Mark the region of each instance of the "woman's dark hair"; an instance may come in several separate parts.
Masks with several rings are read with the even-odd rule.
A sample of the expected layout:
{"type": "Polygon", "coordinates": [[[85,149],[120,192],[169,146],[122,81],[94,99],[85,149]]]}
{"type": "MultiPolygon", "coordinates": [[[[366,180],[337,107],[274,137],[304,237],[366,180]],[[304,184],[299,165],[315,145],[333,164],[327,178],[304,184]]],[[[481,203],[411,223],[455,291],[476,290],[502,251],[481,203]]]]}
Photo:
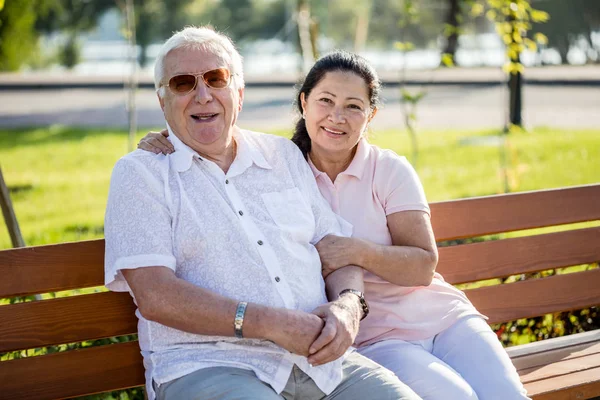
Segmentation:
{"type": "Polygon", "coordinates": [[[298,89],[296,97],[296,105],[299,112],[300,116],[296,124],[292,140],[300,149],[306,158],[311,149],[311,141],[306,126],[305,121],[302,117],[304,112],[301,101],[301,95],[303,92],[306,99],[315,86],[322,80],[326,73],[337,71],[354,73],[362,78],[368,87],[370,104],[371,110],[378,106],[380,98],[381,83],[375,70],[366,59],[358,55],[344,51],[335,51],[320,58],[310,70],[298,89]]]}

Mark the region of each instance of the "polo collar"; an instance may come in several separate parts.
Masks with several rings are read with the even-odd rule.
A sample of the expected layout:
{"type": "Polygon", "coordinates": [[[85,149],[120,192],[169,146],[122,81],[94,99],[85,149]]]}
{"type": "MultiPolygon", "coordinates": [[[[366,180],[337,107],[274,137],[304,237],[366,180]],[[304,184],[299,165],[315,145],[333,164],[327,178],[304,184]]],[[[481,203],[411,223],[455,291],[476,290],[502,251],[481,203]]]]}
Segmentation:
{"type": "MultiPolygon", "coordinates": [[[[370,148],[365,138],[361,138],[358,143],[356,152],[351,162],[345,171],[341,172],[340,175],[350,175],[355,177],[359,179],[359,181],[363,177],[368,157],[370,152],[370,148]]],[[[317,178],[326,173],[319,170],[313,163],[309,155],[307,158],[309,165],[313,171],[313,175],[317,178]]]]}

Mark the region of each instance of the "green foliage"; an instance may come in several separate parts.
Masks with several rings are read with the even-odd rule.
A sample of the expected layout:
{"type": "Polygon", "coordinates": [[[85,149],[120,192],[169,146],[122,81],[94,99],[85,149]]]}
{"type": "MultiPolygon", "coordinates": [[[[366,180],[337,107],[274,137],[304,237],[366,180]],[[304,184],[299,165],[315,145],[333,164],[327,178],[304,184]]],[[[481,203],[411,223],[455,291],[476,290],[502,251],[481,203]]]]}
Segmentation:
{"type": "Polygon", "coordinates": [[[38,43],[38,35],[34,28],[37,15],[36,9],[40,0],[11,0],[4,4],[4,8],[0,12],[0,71],[15,71],[19,70],[21,66],[29,61],[37,51],[38,43]]]}
{"type": "MultiPolygon", "coordinates": [[[[524,68],[520,61],[520,55],[527,48],[534,51],[538,48],[535,41],[527,39],[527,34],[532,28],[532,23],[542,23],[548,21],[550,16],[547,12],[533,8],[528,0],[486,0],[485,6],[480,3],[472,6],[471,13],[474,17],[483,14],[487,5],[488,10],[485,14],[488,19],[495,23],[497,32],[503,40],[506,46],[506,52],[508,60],[503,69],[506,73],[513,74],[522,73],[524,68]]],[[[542,36],[534,36],[543,43],[544,39],[542,36]]]]}
{"type": "Polygon", "coordinates": [[[69,69],[71,69],[76,66],[79,62],[81,58],[81,47],[76,37],[73,34],[63,45],[59,51],[58,58],[59,63],[69,69]]]}

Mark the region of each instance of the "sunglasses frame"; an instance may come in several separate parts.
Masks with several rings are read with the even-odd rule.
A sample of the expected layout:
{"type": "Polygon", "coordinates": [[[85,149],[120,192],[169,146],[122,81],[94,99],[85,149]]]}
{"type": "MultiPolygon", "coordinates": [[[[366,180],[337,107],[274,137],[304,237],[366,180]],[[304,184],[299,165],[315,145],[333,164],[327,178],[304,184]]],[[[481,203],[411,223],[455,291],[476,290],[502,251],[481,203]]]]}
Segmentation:
{"type": "Polygon", "coordinates": [[[238,74],[233,73],[226,67],[218,67],[203,72],[195,74],[191,73],[187,73],[177,74],[170,77],[166,82],[161,83],[159,87],[167,87],[174,94],[178,96],[183,96],[187,95],[192,92],[196,89],[198,84],[199,78],[201,78],[205,85],[209,88],[217,90],[224,89],[228,88],[231,84],[233,80],[233,76],[238,74]],[[212,86],[208,83],[204,77],[204,75],[213,71],[220,70],[222,69],[226,70],[229,74],[229,78],[226,86],[220,87],[216,87],[212,86]],[[170,83],[173,78],[179,77],[180,76],[193,76],[195,79],[193,87],[189,91],[185,92],[179,92],[172,89],[170,83]]]}

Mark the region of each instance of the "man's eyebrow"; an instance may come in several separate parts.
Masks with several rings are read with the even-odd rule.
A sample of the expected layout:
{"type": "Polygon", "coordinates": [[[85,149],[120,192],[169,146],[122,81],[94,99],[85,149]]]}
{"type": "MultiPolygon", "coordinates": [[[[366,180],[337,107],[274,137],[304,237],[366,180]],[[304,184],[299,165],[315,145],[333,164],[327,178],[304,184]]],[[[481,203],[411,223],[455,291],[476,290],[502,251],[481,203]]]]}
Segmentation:
{"type": "MultiPolygon", "coordinates": [[[[348,97],[347,100],[356,100],[364,104],[364,101],[362,99],[354,97],[348,97]]],[[[332,93],[327,91],[324,91],[320,93],[323,94],[327,94],[335,98],[337,98],[337,96],[336,95],[332,93]]]]}

